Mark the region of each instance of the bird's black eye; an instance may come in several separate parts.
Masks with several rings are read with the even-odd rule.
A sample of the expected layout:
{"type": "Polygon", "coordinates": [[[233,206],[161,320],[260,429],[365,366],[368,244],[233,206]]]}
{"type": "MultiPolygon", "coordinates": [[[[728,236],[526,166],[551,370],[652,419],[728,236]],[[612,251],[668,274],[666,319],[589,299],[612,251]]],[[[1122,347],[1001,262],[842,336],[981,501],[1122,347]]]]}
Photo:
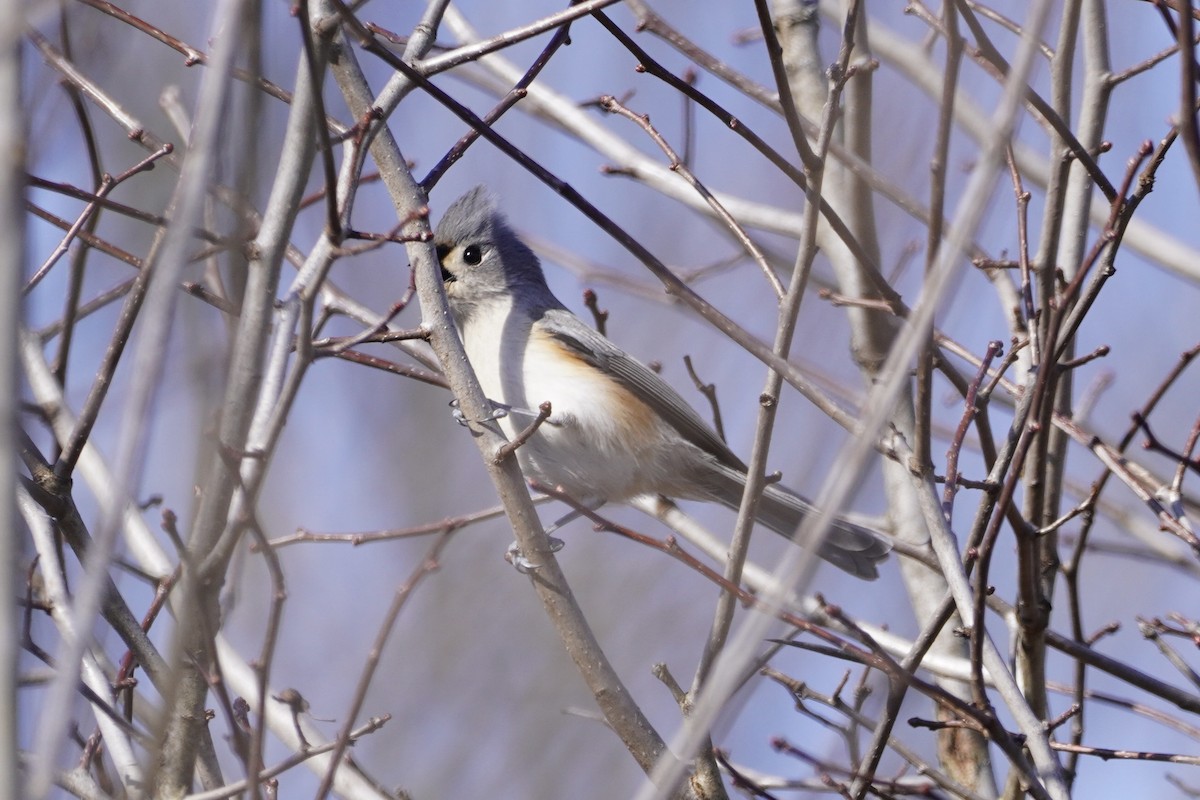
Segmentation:
{"type": "Polygon", "coordinates": [[[463,249],[463,259],[466,264],[471,265],[476,265],[480,263],[482,259],[482,249],[477,245],[472,244],[463,249]]]}

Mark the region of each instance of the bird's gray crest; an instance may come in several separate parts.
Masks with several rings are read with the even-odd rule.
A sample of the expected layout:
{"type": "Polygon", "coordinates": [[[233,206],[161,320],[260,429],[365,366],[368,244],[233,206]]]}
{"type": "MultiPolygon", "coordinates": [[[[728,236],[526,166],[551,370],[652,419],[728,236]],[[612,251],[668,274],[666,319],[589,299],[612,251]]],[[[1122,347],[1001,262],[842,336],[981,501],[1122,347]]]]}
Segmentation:
{"type": "Polygon", "coordinates": [[[510,232],[506,222],[498,208],[495,195],[484,185],[478,185],[454,201],[441,218],[435,232],[435,240],[458,243],[478,239],[486,241],[495,239],[499,231],[510,232]]]}

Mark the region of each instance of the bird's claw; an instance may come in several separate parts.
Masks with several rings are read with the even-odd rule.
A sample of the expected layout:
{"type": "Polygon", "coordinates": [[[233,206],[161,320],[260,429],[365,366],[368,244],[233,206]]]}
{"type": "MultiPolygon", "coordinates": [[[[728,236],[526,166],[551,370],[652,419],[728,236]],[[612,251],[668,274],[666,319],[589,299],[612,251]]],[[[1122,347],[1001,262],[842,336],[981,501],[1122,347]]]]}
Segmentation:
{"type": "MultiPolygon", "coordinates": [[[[508,548],[505,554],[505,558],[520,574],[529,574],[539,570],[542,565],[529,559],[521,549],[518,542],[514,541],[508,548]]],[[[553,537],[547,537],[550,546],[548,552],[555,553],[561,550],[565,545],[563,540],[553,537]]]]}
{"type": "MultiPolygon", "coordinates": [[[[486,418],[479,421],[483,422],[497,420],[508,416],[509,412],[509,407],[496,403],[492,401],[488,401],[491,406],[492,410],[486,418]]],[[[471,421],[462,411],[458,400],[454,399],[450,401],[449,406],[453,409],[452,414],[453,418],[462,426],[468,426],[471,421]]]]}

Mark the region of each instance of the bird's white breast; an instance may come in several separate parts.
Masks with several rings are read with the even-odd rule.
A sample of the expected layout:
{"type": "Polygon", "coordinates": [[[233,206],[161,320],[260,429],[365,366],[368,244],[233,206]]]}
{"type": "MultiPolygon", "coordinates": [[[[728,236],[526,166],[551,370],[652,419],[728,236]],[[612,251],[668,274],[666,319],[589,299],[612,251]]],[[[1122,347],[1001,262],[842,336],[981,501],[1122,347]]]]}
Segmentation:
{"type": "Polygon", "coordinates": [[[508,404],[501,381],[501,364],[512,361],[512,353],[504,352],[513,350],[512,344],[527,335],[529,324],[525,324],[522,331],[510,330],[512,303],[510,298],[505,297],[479,306],[460,329],[465,350],[483,390],[488,399],[497,403],[508,404]]]}
{"type": "Polygon", "coordinates": [[[465,348],[488,399],[510,408],[508,414],[499,421],[510,439],[532,422],[541,402],[551,402],[552,415],[517,452],[524,472],[531,478],[561,487],[579,499],[624,500],[647,491],[662,491],[673,470],[663,427],[652,410],[616,380],[602,372],[556,338],[538,329],[506,300],[499,301],[473,315],[463,333],[465,348]]]}

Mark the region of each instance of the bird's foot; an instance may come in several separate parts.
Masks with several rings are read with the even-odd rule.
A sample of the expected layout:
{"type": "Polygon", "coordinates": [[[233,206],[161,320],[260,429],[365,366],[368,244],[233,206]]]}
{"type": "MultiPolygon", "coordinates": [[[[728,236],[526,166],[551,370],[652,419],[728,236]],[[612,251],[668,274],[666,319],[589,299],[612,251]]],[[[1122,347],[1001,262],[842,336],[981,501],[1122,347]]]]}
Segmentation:
{"type": "MultiPolygon", "coordinates": [[[[508,548],[504,557],[520,574],[530,574],[541,568],[541,564],[528,559],[521,549],[518,542],[514,541],[508,548]]],[[[563,540],[553,537],[547,537],[550,545],[550,552],[555,553],[561,550],[565,545],[563,540]]]]}
{"type": "MultiPolygon", "coordinates": [[[[491,421],[507,417],[510,411],[509,407],[489,400],[489,403],[492,409],[488,416],[479,422],[491,421]]],[[[449,406],[453,409],[452,414],[454,418],[460,425],[465,426],[469,425],[471,421],[462,411],[458,400],[454,399],[450,401],[449,406]]]]}

